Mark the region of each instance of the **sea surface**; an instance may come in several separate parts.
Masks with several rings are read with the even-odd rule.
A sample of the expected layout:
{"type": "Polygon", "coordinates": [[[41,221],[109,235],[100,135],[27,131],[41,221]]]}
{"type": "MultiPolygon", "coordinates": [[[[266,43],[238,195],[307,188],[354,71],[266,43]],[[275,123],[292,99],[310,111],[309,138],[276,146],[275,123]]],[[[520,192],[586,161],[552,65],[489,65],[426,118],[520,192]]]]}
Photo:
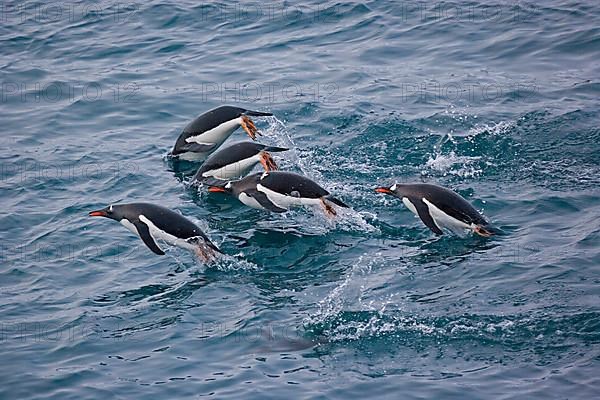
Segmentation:
{"type": "MultiPolygon", "coordinates": [[[[0,18],[0,188],[0,399],[10,399],[367,398],[422,399],[598,399],[600,391],[600,3],[591,1],[493,1],[443,2],[398,1],[208,2],[151,0],[79,2],[2,1],[0,18]],[[263,143],[288,146],[290,151],[275,155],[281,168],[306,174],[353,207],[333,221],[308,208],[277,215],[245,207],[236,200],[188,186],[195,165],[177,169],[167,155],[184,126],[196,116],[223,103],[274,113],[274,117],[255,119],[263,143]],[[115,221],[87,217],[88,212],[114,202],[152,202],[172,208],[198,223],[227,255],[217,262],[204,265],[182,249],[168,249],[165,257],[156,256],[137,238],[115,221]],[[503,232],[492,238],[435,236],[396,199],[373,192],[375,187],[396,182],[431,182],[457,190],[503,232]]],[[[248,138],[240,128],[228,142],[248,138]]]]}

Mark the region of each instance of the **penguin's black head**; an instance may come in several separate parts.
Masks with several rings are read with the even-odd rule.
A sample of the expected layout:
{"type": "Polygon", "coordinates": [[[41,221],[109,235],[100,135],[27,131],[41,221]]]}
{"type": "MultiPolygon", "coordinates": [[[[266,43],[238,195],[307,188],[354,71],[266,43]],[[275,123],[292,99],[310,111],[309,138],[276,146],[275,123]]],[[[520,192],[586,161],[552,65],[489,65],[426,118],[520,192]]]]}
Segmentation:
{"type": "Polygon", "coordinates": [[[119,205],[110,205],[106,207],[106,208],[90,212],[89,216],[95,217],[97,216],[109,218],[114,220],[119,221],[125,218],[124,213],[123,207],[119,205]]]}
{"type": "Polygon", "coordinates": [[[381,193],[389,194],[394,196],[398,196],[399,195],[398,191],[399,187],[400,186],[396,183],[389,187],[377,187],[375,190],[376,192],[381,193]]]}

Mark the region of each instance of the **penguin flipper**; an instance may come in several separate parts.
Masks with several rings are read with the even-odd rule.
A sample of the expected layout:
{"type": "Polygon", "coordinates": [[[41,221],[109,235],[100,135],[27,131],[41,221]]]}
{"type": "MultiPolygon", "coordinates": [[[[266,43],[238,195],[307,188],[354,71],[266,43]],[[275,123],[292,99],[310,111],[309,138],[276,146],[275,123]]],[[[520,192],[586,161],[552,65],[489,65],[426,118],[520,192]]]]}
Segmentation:
{"type": "Polygon", "coordinates": [[[442,235],[443,232],[435,223],[429,212],[428,206],[421,200],[420,200],[413,203],[422,222],[433,232],[438,235],[442,235]]]}
{"type": "Polygon", "coordinates": [[[268,210],[273,212],[282,213],[288,211],[287,209],[279,207],[272,202],[270,200],[265,194],[257,190],[251,190],[249,191],[244,191],[247,195],[253,198],[264,208],[268,210]]]}
{"type": "Polygon", "coordinates": [[[146,245],[153,252],[158,255],[163,255],[165,254],[158,246],[150,234],[149,230],[147,225],[140,221],[136,221],[134,224],[137,230],[140,237],[146,245]]]}

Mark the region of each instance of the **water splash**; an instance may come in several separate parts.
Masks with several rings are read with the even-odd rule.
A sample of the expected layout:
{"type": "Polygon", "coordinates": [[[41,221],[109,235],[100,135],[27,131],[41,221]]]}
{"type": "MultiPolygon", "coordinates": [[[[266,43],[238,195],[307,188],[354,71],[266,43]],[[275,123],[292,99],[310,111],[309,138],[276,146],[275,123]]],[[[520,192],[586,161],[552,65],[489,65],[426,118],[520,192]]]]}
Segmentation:
{"type": "Polygon", "coordinates": [[[289,157],[294,166],[298,167],[304,175],[311,176],[316,178],[321,176],[315,170],[311,168],[307,161],[309,157],[301,152],[289,134],[289,132],[284,122],[274,116],[270,116],[266,118],[269,125],[266,130],[260,132],[264,134],[264,136],[274,140],[277,146],[290,148],[286,155],[292,157],[289,157]]]}
{"type": "Polygon", "coordinates": [[[449,174],[458,176],[464,178],[476,177],[482,175],[483,169],[477,164],[482,160],[482,156],[460,156],[456,155],[455,151],[450,151],[450,153],[446,155],[439,152],[432,156],[430,155],[425,164],[425,168],[422,172],[423,175],[426,175],[428,171],[432,171],[440,173],[444,176],[449,174]]]}
{"type": "Polygon", "coordinates": [[[233,255],[223,254],[218,256],[212,263],[207,266],[216,268],[221,271],[243,271],[258,270],[259,266],[252,262],[245,259],[245,254],[241,252],[233,255]]]}
{"type": "Polygon", "coordinates": [[[465,135],[457,135],[452,132],[444,135],[433,147],[432,152],[420,171],[423,176],[432,174],[444,176],[452,175],[464,178],[480,177],[487,168],[495,166],[504,154],[489,148],[486,144],[489,136],[506,135],[516,124],[511,121],[502,121],[498,123],[477,124],[469,129],[465,135]],[[488,150],[482,155],[474,156],[469,154],[480,153],[482,148],[488,150]]]}
{"type": "Polygon", "coordinates": [[[516,124],[514,121],[501,121],[497,123],[494,122],[477,124],[473,127],[468,130],[466,138],[471,141],[477,136],[481,134],[488,133],[495,136],[507,134],[510,130],[514,128],[516,124]]]}
{"type": "Polygon", "coordinates": [[[335,227],[343,231],[375,233],[379,234],[381,232],[379,228],[370,224],[368,220],[376,220],[376,214],[365,211],[358,212],[351,208],[337,208],[337,215],[333,222],[335,223],[335,227]]]}

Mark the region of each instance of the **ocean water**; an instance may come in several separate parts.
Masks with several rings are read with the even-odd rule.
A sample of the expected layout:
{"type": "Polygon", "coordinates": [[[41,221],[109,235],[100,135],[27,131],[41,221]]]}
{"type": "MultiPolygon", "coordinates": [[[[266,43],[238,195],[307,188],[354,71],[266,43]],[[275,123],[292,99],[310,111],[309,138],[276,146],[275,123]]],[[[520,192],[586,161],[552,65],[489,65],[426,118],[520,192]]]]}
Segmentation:
{"type": "MultiPolygon", "coordinates": [[[[591,399],[600,397],[600,6],[592,2],[557,1],[367,2],[149,2],[2,2],[0,30],[1,132],[0,209],[0,399],[194,398],[264,398],[549,399],[591,399]],[[189,172],[175,170],[166,156],[184,125],[198,114],[223,103],[275,113],[273,118],[256,119],[264,143],[288,145],[292,150],[275,156],[281,167],[309,175],[353,207],[334,222],[306,209],[275,215],[247,208],[235,200],[188,188],[189,172]],[[197,222],[228,256],[204,266],[183,250],[171,249],[158,258],[117,222],[86,217],[88,212],[111,202],[151,201],[177,210],[197,222]],[[374,186],[396,182],[434,182],[457,190],[504,232],[492,239],[435,237],[398,200],[374,193],[374,186]]],[[[245,138],[239,129],[229,141],[245,138]]]]}

